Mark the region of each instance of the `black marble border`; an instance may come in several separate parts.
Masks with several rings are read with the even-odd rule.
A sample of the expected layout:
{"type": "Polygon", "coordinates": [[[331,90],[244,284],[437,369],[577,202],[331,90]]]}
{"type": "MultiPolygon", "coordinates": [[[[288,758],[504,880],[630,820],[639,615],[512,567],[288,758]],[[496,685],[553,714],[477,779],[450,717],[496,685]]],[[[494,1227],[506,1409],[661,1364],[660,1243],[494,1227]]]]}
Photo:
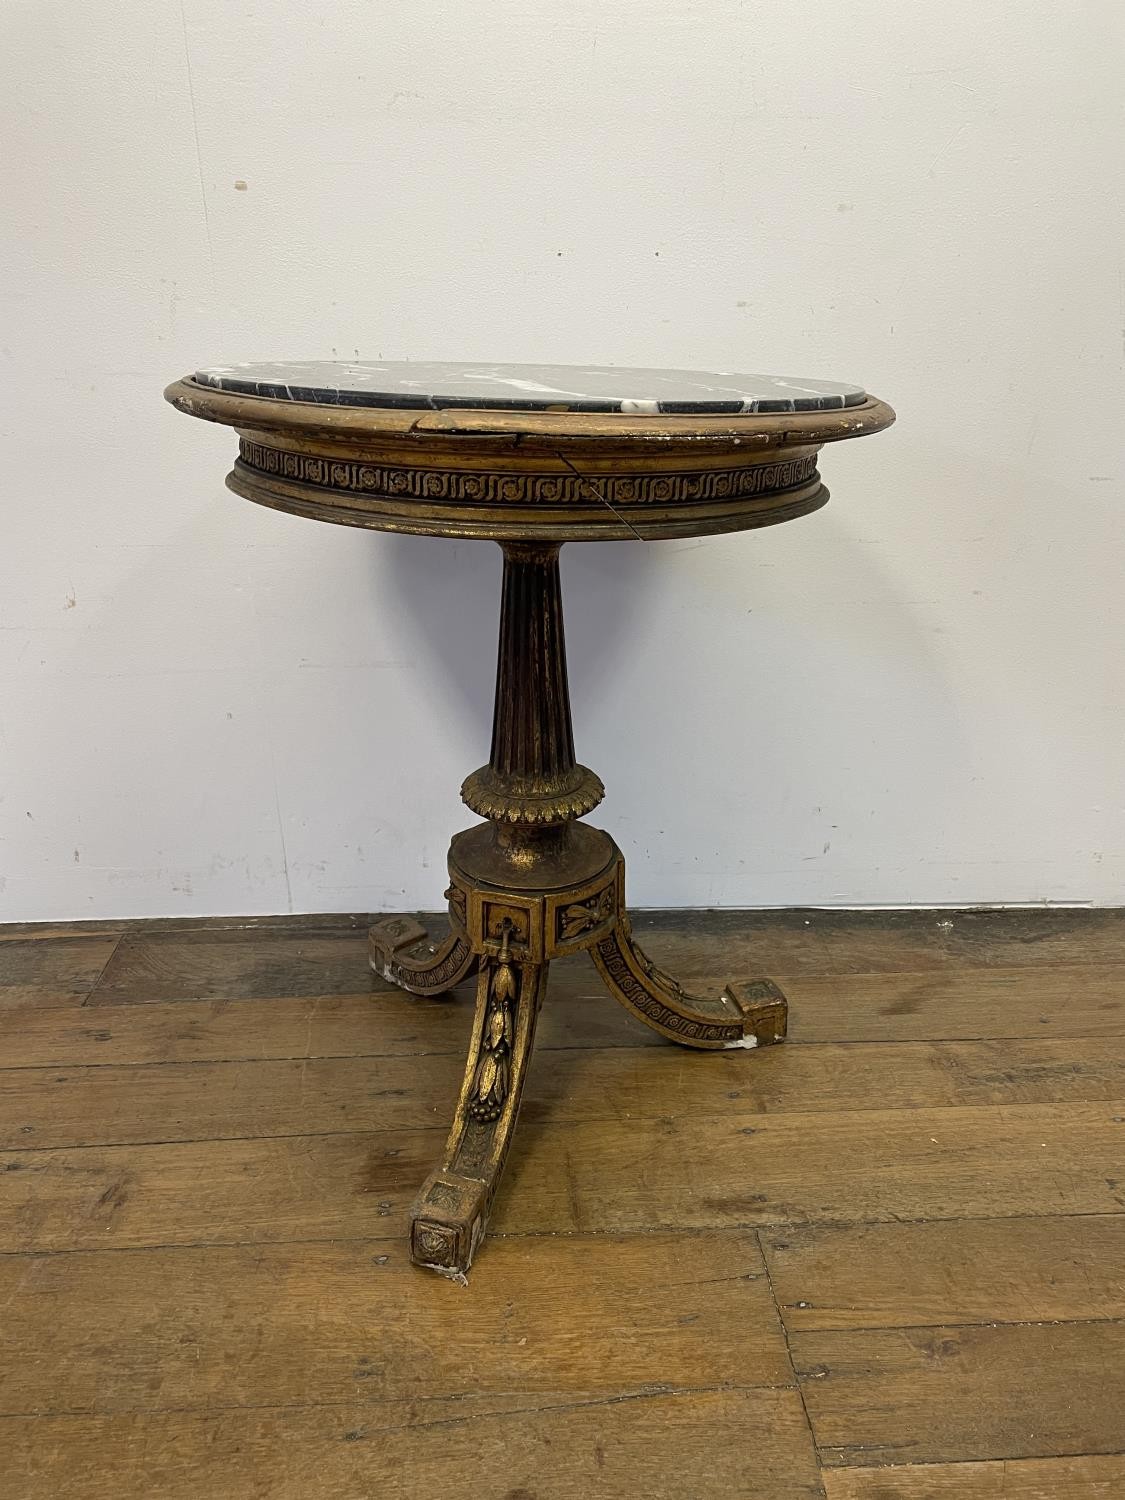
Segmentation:
{"type": "MultiPolygon", "coordinates": [[[[192,378],[204,388],[281,401],[319,405],[402,410],[440,410],[460,409],[535,412],[622,413],[623,401],[609,398],[548,401],[515,398],[419,396],[405,393],[382,393],[375,391],[352,391],[247,380],[197,371],[192,378]]],[[[798,396],[791,399],[759,398],[747,402],[735,400],[695,401],[657,401],[657,415],[726,415],[829,411],[862,405],[868,400],[867,392],[859,391],[852,395],[798,396]]],[[[624,414],[639,417],[654,413],[630,410],[624,414]]]]}

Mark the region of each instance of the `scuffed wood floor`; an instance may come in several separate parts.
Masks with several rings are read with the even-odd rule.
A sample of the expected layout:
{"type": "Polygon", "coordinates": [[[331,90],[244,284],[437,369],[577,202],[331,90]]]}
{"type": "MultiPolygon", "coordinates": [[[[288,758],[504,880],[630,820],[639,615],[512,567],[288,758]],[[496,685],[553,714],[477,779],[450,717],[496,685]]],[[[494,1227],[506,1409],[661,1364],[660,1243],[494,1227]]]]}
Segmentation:
{"type": "Polygon", "coordinates": [[[639,937],[659,963],[701,987],[765,972],[781,980],[792,1003],[789,1044],[762,1052],[690,1053],[661,1042],[613,1005],[585,958],[556,963],[516,1144],[486,1244],[466,1289],[410,1267],[405,1245],[408,1202],[440,1151],[460,1074],[470,1003],[413,1000],[368,974],[362,918],[0,929],[0,1487],[4,1500],[304,1500],[431,1496],[500,1500],[602,1497],[764,1500],[1105,1500],[1125,1494],[1125,912],[669,914],[638,919],[639,937]]]}

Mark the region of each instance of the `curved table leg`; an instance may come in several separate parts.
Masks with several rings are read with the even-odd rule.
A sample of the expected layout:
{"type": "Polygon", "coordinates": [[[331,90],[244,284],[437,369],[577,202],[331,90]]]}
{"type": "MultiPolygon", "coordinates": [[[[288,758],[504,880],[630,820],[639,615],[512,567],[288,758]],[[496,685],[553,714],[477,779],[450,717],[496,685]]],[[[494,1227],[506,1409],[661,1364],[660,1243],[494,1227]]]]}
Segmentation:
{"type": "Polygon", "coordinates": [[[547,984],[548,964],[521,962],[510,955],[506,933],[498,953],[481,955],[473,1029],[461,1093],[441,1164],[426,1180],[412,1209],[411,1253],[414,1263],[458,1279],[464,1276],[484,1235],[491,1203],[501,1175],[516,1120],[538,1013],[547,984]]]}
{"type": "Polygon", "coordinates": [[[368,937],[370,966],[380,976],[416,995],[434,997],[456,986],[470,971],[477,957],[467,937],[453,930],[440,945],[430,942],[425,928],[410,917],[394,917],[381,920],[370,927],[368,937]]]}
{"type": "Polygon", "coordinates": [[[786,1034],[787,1002],[782,991],[767,978],[727,986],[721,995],[712,998],[688,995],[676,980],[656,967],[633,940],[627,915],[622,911],[613,930],[592,945],[589,951],[611,994],[634,1015],[668,1039],[690,1047],[712,1049],[767,1045],[782,1042],[786,1034]]]}

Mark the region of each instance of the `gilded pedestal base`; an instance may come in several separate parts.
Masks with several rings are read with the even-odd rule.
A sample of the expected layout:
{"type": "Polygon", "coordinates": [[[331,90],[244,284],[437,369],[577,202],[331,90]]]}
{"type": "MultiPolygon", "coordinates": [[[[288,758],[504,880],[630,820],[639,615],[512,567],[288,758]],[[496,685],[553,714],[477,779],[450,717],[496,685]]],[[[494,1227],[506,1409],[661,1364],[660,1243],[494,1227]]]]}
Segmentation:
{"type": "Polygon", "coordinates": [[[411,1244],[414,1262],[454,1276],[465,1276],[482,1236],[513,1132],[551,959],[588,949],[611,994],[639,1019],[672,1041],[699,1049],[750,1047],[782,1041],[786,1027],[786,998],[766,979],[734,984],[715,996],[693,996],[651,963],[633,940],[625,906],[624,859],[608,835],[580,821],[605,794],[599,777],[576,761],[567,680],[557,545],[506,543],[493,732],[489,763],[466,778],[461,795],[468,806],[487,820],[455,836],[449,853],[449,936],[432,944],[419,924],[407,918],[385,919],[370,930],[371,964],[378,974],[420,996],[440,994],[478,966],[476,1013],[460,1097],[442,1161],[425,1183],[413,1209],[411,1244]]]}
{"type": "Polygon", "coordinates": [[[602,869],[575,884],[533,888],[524,882],[537,867],[544,881],[561,861],[557,852],[515,867],[519,883],[498,884],[479,875],[482,866],[492,874],[503,856],[482,837],[491,831],[486,824],[455,838],[450,856],[450,935],[440,944],[430,943],[419,924],[408,918],[385,919],[370,930],[371,966],[377,973],[417,995],[437,995],[478,965],[476,1012],[461,1092],[442,1160],[423,1186],[412,1210],[411,1251],[414,1262],[452,1276],[464,1276],[482,1238],[513,1132],[551,958],[587,949],[612,995],[636,1017],[673,1042],[699,1049],[754,1047],[784,1040],[787,1005],[782,992],[766,978],[729,985],[717,996],[693,996],[650,962],[633,940],[624,902],[624,860],[607,835],[581,826],[580,854],[600,848],[609,854],[602,869]]]}

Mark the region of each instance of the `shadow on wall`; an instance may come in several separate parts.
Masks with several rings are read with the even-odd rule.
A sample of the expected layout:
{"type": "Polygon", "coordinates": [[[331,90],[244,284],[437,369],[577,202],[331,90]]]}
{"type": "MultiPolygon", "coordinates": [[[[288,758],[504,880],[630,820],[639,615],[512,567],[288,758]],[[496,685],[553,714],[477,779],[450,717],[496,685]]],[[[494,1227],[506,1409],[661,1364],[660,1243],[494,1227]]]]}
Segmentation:
{"type": "MultiPolygon", "coordinates": [[[[966,739],[952,668],[906,580],[916,569],[896,567],[858,535],[844,514],[826,511],[795,526],[693,542],[568,544],[561,559],[577,756],[605,779],[610,798],[596,821],[634,850],[636,900],[647,905],[886,899],[884,886],[912,864],[947,857],[933,829],[959,829],[967,782],[974,774],[974,748],[966,739]],[[883,844],[889,872],[870,896],[872,849],[883,844]],[[902,822],[902,784],[921,812],[917,823],[902,822]],[[723,786],[723,794],[684,795],[685,777],[701,788],[723,786]],[[755,884],[746,891],[746,865],[757,867],[755,884]]],[[[422,666],[412,729],[478,747],[463,772],[488,759],[502,562],[496,544],[382,534],[371,538],[370,563],[380,609],[395,613],[422,666]]]]}
{"type": "Polygon", "coordinates": [[[637,743],[652,742],[655,703],[672,688],[677,710],[660,756],[646,758],[618,794],[623,827],[636,829],[648,865],[638,861],[637,904],[836,904],[894,899],[891,890],[934,856],[944,830],[956,827],[977,751],[966,735],[956,654],[942,649],[933,621],[933,600],[917,596],[919,558],[930,546],[924,527],[899,528],[894,560],[879,546],[842,505],[787,526],[711,539],[702,547],[682,546],[663,560],[667,569],[643,654],[635,659],[625,717],[634,723],[637,743]],[[683,771],[684,729],[697,725],[696,785],[723,789],[685,799],[673,795],[683,771]],[[660,810],[663,851],[655,854],[657,829],[643,803],[660,810]],[[649,870],[663,861],[665,876],[655,881],[649,870]],[[679,637],[692,643],[690,662],[684,654],[679,637]]]}
{"type": "MultiPolygon", "coordinates": [[[[481,746],[481,763],[487,760],[490,743],[503,557],[497,543],[383,533],[370,551],[373,586],[382,606],[395,609],[408,619],[405,633],[414,639],[427,668],[424,675],[440,685],[440,690],[417,706],[419,725],[440,735],[458,728],[466,739],[481,746]]],[[[572,692],[578,683],[584,702],[599,702],[603,688],[620,675],[630,654],[631,623],[649,610],[652,585],[648,576],[657,563],[651,544],[633,542],[571,543],[562,552],[564,614],[572,692]]],[[[576,724],[577,758],[582,759],[582,725],[576,724]]]]}

